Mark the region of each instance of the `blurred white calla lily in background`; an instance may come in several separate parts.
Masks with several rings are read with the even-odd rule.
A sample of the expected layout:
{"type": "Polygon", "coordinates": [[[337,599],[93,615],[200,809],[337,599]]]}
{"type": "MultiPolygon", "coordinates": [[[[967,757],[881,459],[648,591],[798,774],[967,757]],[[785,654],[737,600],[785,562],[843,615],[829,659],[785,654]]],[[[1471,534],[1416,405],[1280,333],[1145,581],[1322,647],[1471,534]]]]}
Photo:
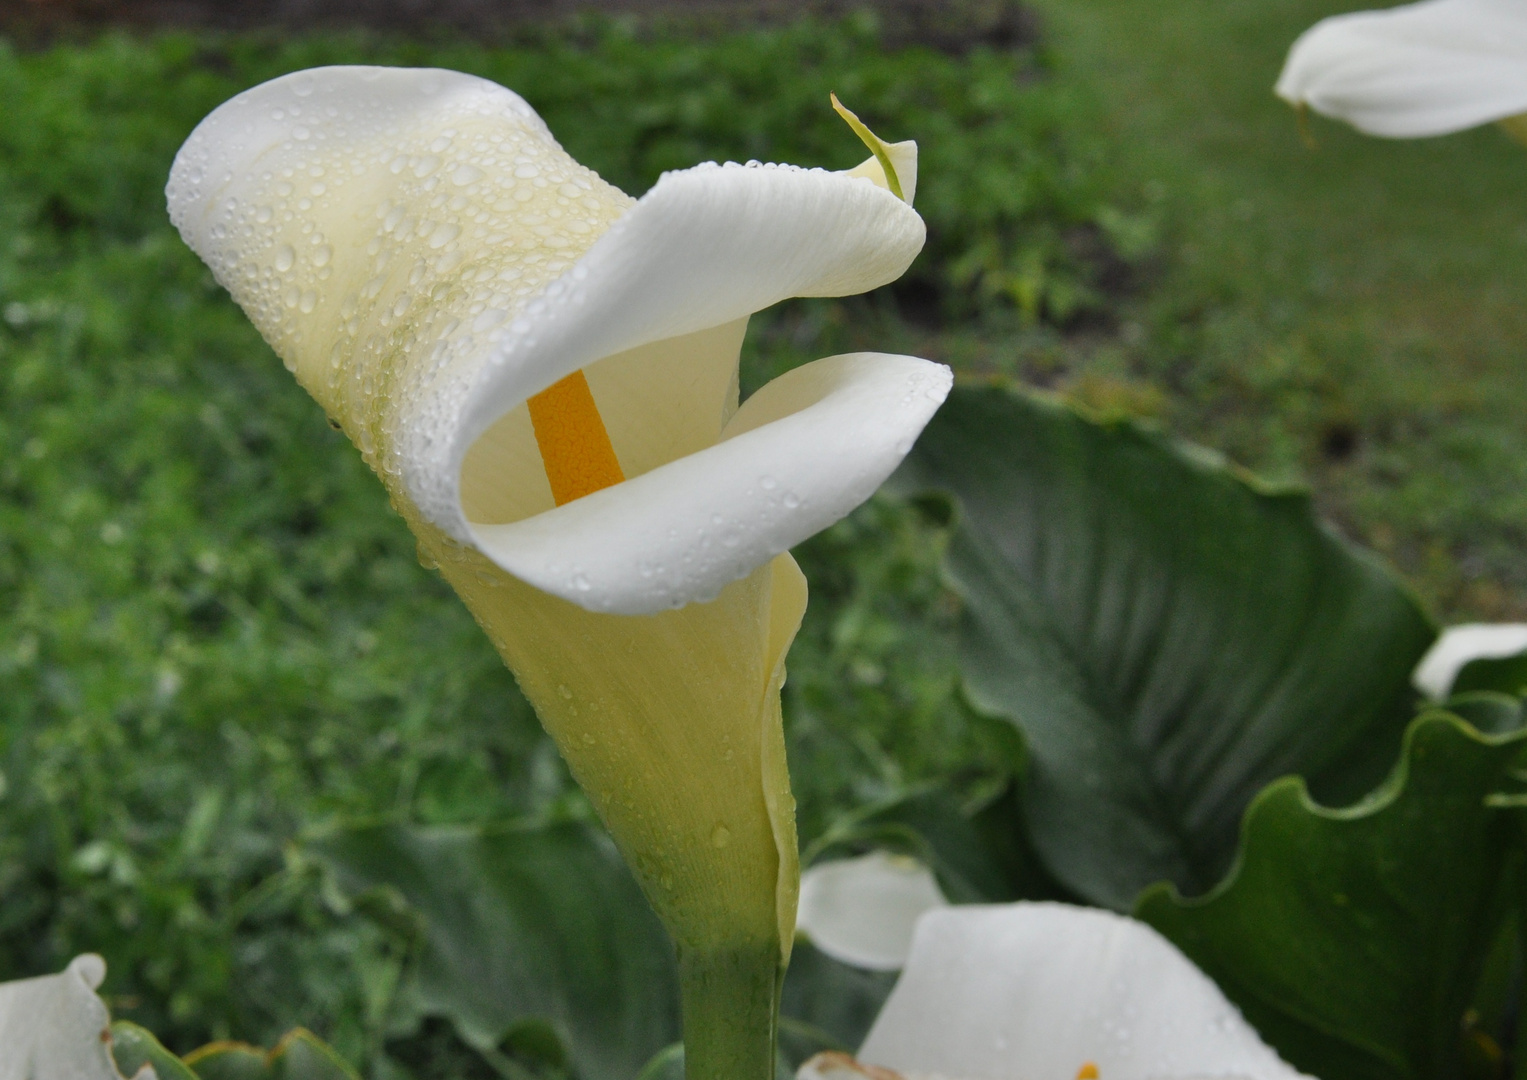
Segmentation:
{"type": "Polygon", "coordinates": [[[906,962],[917,920],[928,911],[948,905],[931,870],[913,858],[876,851],[857,858],[827,861],[810,866],[801,876],[798,928],[823,953],[844,963],[871,970],[899,970],[906,962]]]}
{"type": "Polygon", "coordinates": [[[1446,628],[1424,656],[1413,673],[1412,680],[1417,689],[1434,701],[1446,698],[1455,679],[1464,666],[1473,660],[1509,657],[1527,650],[1527,624],[1497,623],[1459,624],[1446,628]]]}
{"type": "Polygon", "coordinates": [[[95,993],[105,976],[105,962],[97,955],[87,954],[76,957],[62,973],[0,984],[0,1080],[122,1080],[111,1056],[110,1019],[105,1005],[95,993]]]}
{"type": "Polygon", "coordinates": [[[1426,0],[1389,9],[1342,14],[1320,21],[1294,43],[1276,85],[1276,93],[1290,103],[1348,123],[1368,134],[1400,138],[1435,136],[1502,120],[1516,134],[1512,120],[1527,113],[1527,5],[1517,0],[1426,0]]]}
{"type": "MultiPolygon", "coordinates": [[[[905,970],[856,1056],[821,1054],[804,1064],[797,1080],[894,1080],[896,1075],[964,1080],[1194,1080],[1207,1077],[1246,1080],[1296,1080],[1303,1075],[1279,1059],[1209,978],[1154,929],[1138,921],[1103,910],[1056,903],[949,906],[939,897],[917,918],[905,970]]],[[[802,925],[820,949],[843,934],[853,918],[848,904],[858,902],[867,927],[888,927],[884,912],[909,909],[909,895],[927,896],[933,877],[924,867],[919,886],[907,860],[881,855],[816,865],[803,875],[802,925]],[[818,881],[825,900],[807,902],[818,881]]],[[[894,934],[881,937],[880,951],[889,953],[894,934]]],[[[852,935],[853,949],[874,952],[852,935]]],[[[854,964],[846,949],[832,955],[854,964]]]]}

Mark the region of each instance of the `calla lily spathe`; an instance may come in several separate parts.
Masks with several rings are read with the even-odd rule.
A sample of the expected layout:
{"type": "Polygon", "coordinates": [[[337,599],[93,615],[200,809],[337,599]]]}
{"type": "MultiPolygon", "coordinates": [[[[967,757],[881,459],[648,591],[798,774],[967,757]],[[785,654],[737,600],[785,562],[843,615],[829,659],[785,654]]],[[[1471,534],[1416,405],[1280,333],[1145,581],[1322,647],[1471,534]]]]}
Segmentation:
{"type": "Polygon", "coordinates": [[[1337,15],[1319,22],[1294,43],[1276,85],[1276,93],[1291,103],[1346,122],[1371,135],[1404,138],[1440,135],[1502,120],[1514,134],[1527,111],[1527,7],[1518,0],[1426,0],[1394,8],[1337,15]]]}
{"type": "Polygon", "coordinates": [[[635,201],[571,159],[521,97],[483,79],[449,71],[343,67],[299,72],[247,90],[207,116],[178,154],[167,190],[172,220],[291,370],[375,469],[418,539],[421,559],[438,566],[494,642],[601,815],[678,946],[690,1074],[743,1076],[770,1072],[777,983],[793,936],[799,868],[779,705],[785,655],[805,607],[805,582],[786,549],[853,509],[894,469],[950,388],[949,369],[916,358],[863,353],[827,358],[786,373],[738,405],[737,359],[749,315],[786,297],[847,295],[896,279],[924,244],[924,225],[908,203],[915,186],[915,145],[869,142],[876,154],[849,174],[774,165],[706,165],[667,175],[635,201]],[[690,1038],[702,1029],[724,1039],[742,1028],[760,1033],[743,1060],[690,1038]],[[766,969],[769,978],[743,985],[736,973],[766,969]],[[886,165],[898,174],[904,199],[890,192],[886,165]]]}
{"type": "Polygon", "coordinates": [[[918,920],[906,968],[854,1060],[844,1055],[821,1055],[802,1066],[798,1080],[886,1080],[933,1077],[965,1080],[1298,1080],[1303,1076],[1276,1055],[1207,976],[1150,926],[1111,912],[1056,903],[999,904],[932,908],[918,920]]]}

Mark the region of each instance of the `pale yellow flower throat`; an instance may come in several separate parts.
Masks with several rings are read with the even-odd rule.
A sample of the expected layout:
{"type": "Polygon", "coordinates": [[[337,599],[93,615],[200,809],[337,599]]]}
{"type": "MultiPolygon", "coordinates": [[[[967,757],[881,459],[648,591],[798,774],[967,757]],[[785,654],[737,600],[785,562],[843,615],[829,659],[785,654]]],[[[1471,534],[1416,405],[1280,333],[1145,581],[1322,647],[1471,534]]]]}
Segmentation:
{"type": "MultiPolygon", "coordinates": [[[[582,369],[569,375],[527,400],[531,421],[555,503],[558,507],[626,479],[582,369]]],[[[829,94],[831,104],[872,152],[881,166],[888,188],[899,198],[903,197],[900,181],[885,144],[833,95],[829,94]]]]}
{"type": "Polygon", "coordinates": [[[584,373],[580,369],[527,400],[534,432],[555,502],[559,506],[606,487],[622,482],[625,478],[584,373]]]}

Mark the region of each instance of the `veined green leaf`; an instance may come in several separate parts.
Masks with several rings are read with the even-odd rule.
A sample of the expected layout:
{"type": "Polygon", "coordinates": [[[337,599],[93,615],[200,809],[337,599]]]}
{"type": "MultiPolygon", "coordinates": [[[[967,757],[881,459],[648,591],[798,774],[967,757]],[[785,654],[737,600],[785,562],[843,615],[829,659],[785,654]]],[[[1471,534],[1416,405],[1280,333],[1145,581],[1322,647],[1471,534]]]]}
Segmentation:
{"type": "Polygon", "coordinates": [[[976,807],[962,807],[945,787],[925,786],[883,803],[870,804],[817,839],[805,853],[805,862],[881,849],[912,856],[932,869],[945,896],[953,903],[994,903],[1025,899],[1074,899],[1051,879],[1028,843],[1018,792],[1011,783],[976,807]]]}
{"type": "Polygon", "coordinates": [[[490,1056],[550,1027],[582,1080],[631,1080],[658,1051],[679,1039],[677,979],[669,940],[609,840],[591,827],[568,823],[525,827],[436,827],[378,824],[347,828],[310,841],[309,849],[335,871],[342,886],[354,894],[381,886],[395,889],[422,919],[423,939],[415,989],[421,1013],[449,1017],[465,1041],[490,1056]]]}
{"type": "Polygon", "coordinates": [[[1436,632],[1409,594],[1377,563],[1346,545],[1317,522],[1305,493],[1267,490],[1220,462],[1129,422],[1094,420],[1045,398],[998,386],[957,386],[892,483],[902,492],[948,491],[960,510],[947,558],[948,575],[966,601],[960,662],[971,698],[979,707],[1019,726],[1029,746],[1026,809],[1035,846],[1056,878],[1091,901],[1125,910],[1144,886],[1164,878],[1193,893],[1211,887],[1232,861],[1240,815],[1257,790],[1279,775],[1301,773],[1323,797],[1353,798],[1377,782],[1393,762],[1413,698],[1408,675],[1436,632]]]}
{"type": "Polygon", "coordinates": [[[1166,883],[1144,893],[1135,913],[1167,936],[1214,979],[1285,1059],[1315,1076],[1360,1080],[1419,1080],[1458,1075],[1464,1049],[1464,1015],[1519,883],[1517,812],[1497,804],[1522,786],[1509,771],[1527,744],[1527,731],[1486,736],[1454,715],[1434,710],[1415,721],[1407,733],[1403,756],[1388,780],[1368,797],[1345,810],[1316,806],[1298,778],[1284,778],[1260,792],[1244,818],[1241,856],[1227,880],[1205,898],[1184,900],[1166,883]]]}

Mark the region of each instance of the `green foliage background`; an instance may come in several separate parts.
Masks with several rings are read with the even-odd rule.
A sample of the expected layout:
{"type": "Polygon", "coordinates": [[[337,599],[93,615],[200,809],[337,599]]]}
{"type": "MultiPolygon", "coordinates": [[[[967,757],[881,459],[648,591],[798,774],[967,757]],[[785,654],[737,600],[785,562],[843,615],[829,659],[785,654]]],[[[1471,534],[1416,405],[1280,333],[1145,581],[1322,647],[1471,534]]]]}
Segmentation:
{"type": "MultiPolygon", "coordinates": [[[[1519,376],[1521,235],[1516,215],[1521,153],[1488,131],[1418,147],[1388,148],[1326,126],[1312,157],[1267,91],[1285,42],[1325,10],[1313,0],[1228,4],[1175,21],[1124,0],[1053,6],[1041,45],[963,54],[881,47],[873,19],[699,35],[590,23],[498,48],[321,35],[296,39],[114,36],[29,53],[0,43],[0,857],[0,979],[56,970],[79,950],[106,954],[110,1004],[181,1052],[227,1034],[267,1043],[303,1023],[358,1063],[381,1051],[422,1076],[482,1068],[447,1030],[388,1035],[392,995],[413,948],[408,928],[357,910],[295,841],[309,829],[373,814],[421,823],[587,820],[589,810],[497,659],[448,589],[415,562],[412,542],[371,476],[167,226],[161,191],[172,153],[204,113],[239,89],[287,70],[335,61],[429,64],[477,72],[524,93],[574,155],[629,191],[641,192],[663,171],[717,156],[846,167],[863,151],[824,105],[830,88],[888,138],[917,137],[924,151],[918,206],[930,223],[930,247],[903,284],[861,301],[798,303],[756,319],[745,354],[745,390],[798,361],[859,346],[912,352],[1058,387],[1098,407],[1159,418],[1278,476],[1315,479],[1319,503],[1352,533],[1395,557],[1441,613],[1501,617],[1527,610],[1519,553],[1527,533],[1519,376]]],[[[1000,790],[1012,748],[954,692],[959,603],[937,574],[947,530],[917,508],[881,498],[801,549],[814,599],[791,659],[785,711],[805,845],[864,807],[933,785],[958,805],[1000,790]]]]}

